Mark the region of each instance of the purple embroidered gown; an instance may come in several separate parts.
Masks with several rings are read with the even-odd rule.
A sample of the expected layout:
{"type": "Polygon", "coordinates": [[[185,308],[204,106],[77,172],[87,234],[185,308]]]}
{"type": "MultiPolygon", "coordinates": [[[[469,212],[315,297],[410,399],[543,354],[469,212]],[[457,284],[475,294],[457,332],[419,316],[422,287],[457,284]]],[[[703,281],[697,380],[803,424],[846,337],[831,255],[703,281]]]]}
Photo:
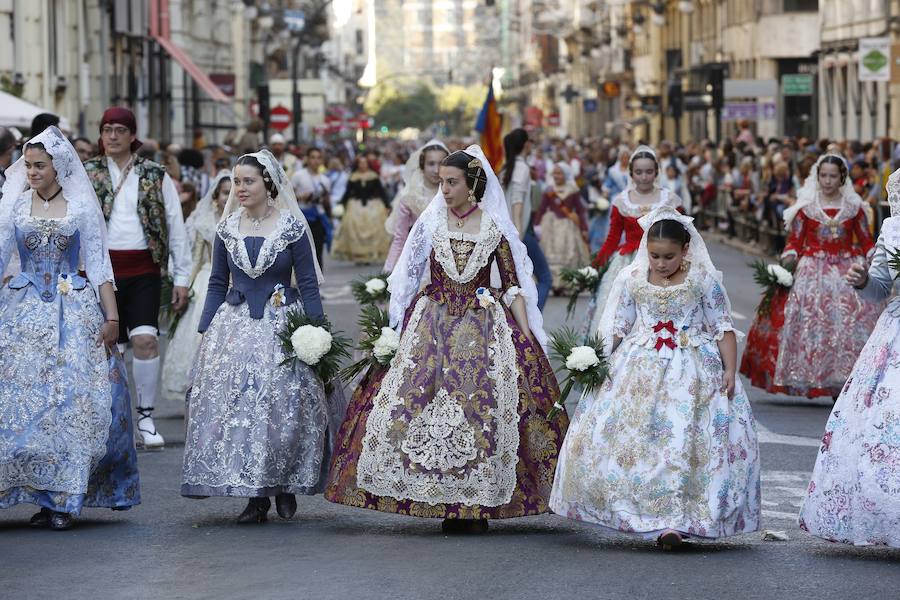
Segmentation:
{"type": "Polygon", "coordinates": [[[556,379],[542,348],[525,337],[502,298],[519,290],[511,248],[493,222],[484,215],[479,236],[448,231],[445,220],[434,233],[430,263],[431,283],[413,299],[406,313],[400,346],[389,368],[368,371],[354,394],[339,434],[325,497],[332,502],[412,516],[440,518],[511,518],[547,512],[557,458],[568,421],[564,414],[552,423],[545,417],[560,394],[556,379]],[[490,286],[491,265],[496,261],[503,288],[490,290],[495,302],[484,309],[476,299],[476,288],[490,286]]]}

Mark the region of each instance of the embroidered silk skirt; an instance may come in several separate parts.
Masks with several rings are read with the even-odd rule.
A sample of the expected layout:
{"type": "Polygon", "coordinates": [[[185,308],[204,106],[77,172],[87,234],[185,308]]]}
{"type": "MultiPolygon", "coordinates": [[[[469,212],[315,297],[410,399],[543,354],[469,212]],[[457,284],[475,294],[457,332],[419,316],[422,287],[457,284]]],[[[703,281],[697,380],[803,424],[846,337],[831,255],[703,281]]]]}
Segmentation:
{"type": "Polygon", "coordinates": [[[546,513],[556,460],[568,422],[564,413],[551,423],[546,415],[560,395],[554,374],[542,350],[526,338],[505,306],[499,302],[488,309],[469,309],[461,315],[451,315],[446,306],[422,294],[411,303],[399,349],[389,367],[368,372],[356,390],[340,432],[325,497],[332,502],[412,516],[440,518],[505,518],[546,513]]]}

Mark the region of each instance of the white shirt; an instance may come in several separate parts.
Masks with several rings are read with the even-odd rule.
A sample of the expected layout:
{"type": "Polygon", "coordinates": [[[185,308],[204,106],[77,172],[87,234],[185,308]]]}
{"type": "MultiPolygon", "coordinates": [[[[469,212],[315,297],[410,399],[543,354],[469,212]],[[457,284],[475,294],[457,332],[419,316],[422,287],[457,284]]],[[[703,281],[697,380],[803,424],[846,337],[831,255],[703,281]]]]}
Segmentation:
{"type": "Polygon", "coordinates": [[[311,195],[318,195],[324,192],[330,192],[331,183],[327,176],[323,174],[312,175],[305,167],[297,170],[291,179],[292,186],[299,202],[308,202],[310,198],[301,199],[301,196],[311,195]]]}
{"type": "Polygon", "coordinates": [[[506,200],[511,218],[513,214],[512,206],[519,203],[523,204],[523,209],[520,223],[513,223],[521,234],[526,231],[531,217],[531,185],[530,170],[526,162],[523,157],[519,156],[515,158],[511,180],[508,187],[505,191],[506,200]]]}
{"type": "MultiPolygon", "coordinates": [[[[137,211],[139,176],[133,167],[129,172],[125,182],[114,201],[107,227],[107,241],[109,250],[141,250],[149,248],[137,211]]],[[[174,285],[188,287],[192,268],[192,257],[184,225],[179,195],[172,179],[166,173],[162,183],[162,192],[165,208],[168,233],[169,264],[174,285]]],[[[108,156],[107,161],[113,191],[117,188],[122,174],[116,162],[108,156]]]]}

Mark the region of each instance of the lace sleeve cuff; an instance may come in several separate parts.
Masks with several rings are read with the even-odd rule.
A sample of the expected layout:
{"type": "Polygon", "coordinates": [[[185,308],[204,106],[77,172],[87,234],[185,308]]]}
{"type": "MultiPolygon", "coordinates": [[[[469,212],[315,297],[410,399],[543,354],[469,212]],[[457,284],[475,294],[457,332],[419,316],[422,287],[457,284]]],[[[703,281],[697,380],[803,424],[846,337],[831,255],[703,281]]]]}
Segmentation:
{"type": "Polygon", "coordinates": [[[734,333],[738,342],[744,339],[745,335],[744,333],[736,329],[731,321],[722,321],[716,324],[716,328],[713,334],[713,341],[718,342],[724,338],[725,333],[730,332],[734,333]]]}
{"type": "Polygon", "coordinates": [[[789,257],[796,259],[798,256],[798,252],[795,250],[787,250],[781,254],[781,259],[783,260],[789,257]]]}
{"type": "Polygon", "coordinates": [[[523,295],[522,289],[518,286],[512,286],[504,293],[503,298],[504,303],[508,306],[510,306],[516,297],[523,295]]]}

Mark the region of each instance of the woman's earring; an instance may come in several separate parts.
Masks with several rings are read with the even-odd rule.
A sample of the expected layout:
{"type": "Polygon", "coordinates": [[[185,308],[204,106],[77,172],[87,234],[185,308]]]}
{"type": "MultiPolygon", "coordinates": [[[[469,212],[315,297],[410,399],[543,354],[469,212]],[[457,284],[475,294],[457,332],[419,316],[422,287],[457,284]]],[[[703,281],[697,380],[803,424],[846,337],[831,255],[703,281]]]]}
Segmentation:
{"type": "Polygon", "coordinates": [[[681,262],[679,269],[679,270],[683,272],[687,270],[686,261],[683,259],[681,262]]]}
{"type": "Polygon", "coordinates": [[[477,200],[475,196],[474,189],[469,189],[468,194],[468,200],[472,206],[476,206],[477,204],[477,200]]]}
{"type": "Polygon", "coordinates": [[[275,204],[275,200],[272,196],[270,191],[267,190],[266,195],[267,193],[267,205],[272,208],[275,204]]]}

